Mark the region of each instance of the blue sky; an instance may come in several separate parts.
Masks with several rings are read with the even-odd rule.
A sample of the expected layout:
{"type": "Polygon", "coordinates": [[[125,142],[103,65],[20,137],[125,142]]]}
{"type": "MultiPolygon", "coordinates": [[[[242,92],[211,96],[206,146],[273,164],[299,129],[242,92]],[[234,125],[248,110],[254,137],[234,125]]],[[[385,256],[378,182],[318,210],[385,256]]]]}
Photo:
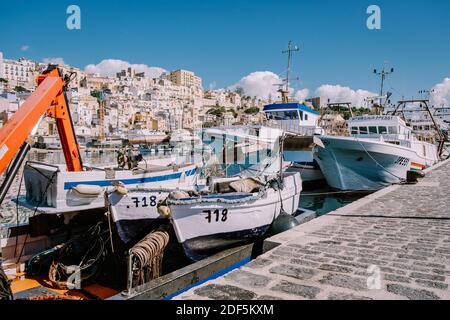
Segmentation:
{"type": "Polygon", "coordinates": [[[219,87],[232,85],[251,72],[268,70],[279,74],[285,69],[286,60],[281,51],[291,39],[302,49],[295,57],[293,72],[301,78],[292,85],[297,89],[308,88],[313,91],[322,84],[334,84],[378,92],[380,80],[371,73],[373,69],[388,61],[396,70],[387,83],[387,89],[395,89],[394,93],[410,97],[422,89],[429,88],[450,76],[450,0],[412,0],[378,1],[353,0],[337,1],[317,0],[160,0],[94,1],[70,0],[12,1],[0,0],[0,49],[7,58],[27,57],[38,60],[48,57],[62,57],[66,63],[84,68],[88,64],[111,58],[161,67],[169,70],[180,68],[193,70],[203,78],[205,87],[212,83],[219,87]],[[82,13],[82,30],[72,32],[66,28],[66,7],[71,4],[80,5],[82,13]],[[382,12],[382,30],[368,30],[366,8],[372,4],[380,5],[382,12]],[[25,45],[29,46],[27,51],[20,50],[25,45]]]}

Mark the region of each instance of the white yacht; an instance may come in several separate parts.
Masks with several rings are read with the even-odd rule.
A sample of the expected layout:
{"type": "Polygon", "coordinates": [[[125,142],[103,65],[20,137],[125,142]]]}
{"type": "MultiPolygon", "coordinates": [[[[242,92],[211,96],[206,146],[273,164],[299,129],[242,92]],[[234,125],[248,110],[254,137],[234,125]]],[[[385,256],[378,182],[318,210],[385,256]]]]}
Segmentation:
{"type": "Polygon", "coordinates": [[[406,125],[405,121],[398,116],[375,115],[353,117],[348,122],[350,136],[320,136],[315,138],[314,158],[318,163],[329,185],[335,189],[346,190],[377,190],[394,183],[398,183],[406,180],[408,171],[419,171],[435,164],[439,159],[436,145],[418,140],[412,132],[412,128],[406,125]]]}

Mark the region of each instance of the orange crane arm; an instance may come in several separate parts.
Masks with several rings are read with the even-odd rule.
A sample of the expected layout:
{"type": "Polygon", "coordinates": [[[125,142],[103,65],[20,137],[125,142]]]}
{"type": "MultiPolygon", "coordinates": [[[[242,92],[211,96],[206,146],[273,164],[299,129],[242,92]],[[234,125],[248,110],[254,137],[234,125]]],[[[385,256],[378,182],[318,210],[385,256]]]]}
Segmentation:
{"type": "Polygon", "coordinates": [[[64,90],[65,86],[65,82],[58,69],[54,68],[38,77],[38,86],[36,90],[23,104],[5,125],[0,130],[0,173],[4,172],[24,143],[26,143],[32,131],[38,124],[43,115],[55,118],[60,139],[68,170],[71,171],[83,171],[82,161],[80,157],[79,146],[77,142],[64,90]]]}

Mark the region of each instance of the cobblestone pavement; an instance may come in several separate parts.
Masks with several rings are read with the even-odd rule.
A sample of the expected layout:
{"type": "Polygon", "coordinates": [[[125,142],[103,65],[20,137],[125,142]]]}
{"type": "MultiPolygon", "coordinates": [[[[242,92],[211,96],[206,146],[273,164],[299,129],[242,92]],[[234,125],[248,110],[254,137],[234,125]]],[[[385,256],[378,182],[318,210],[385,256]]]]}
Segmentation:
{"type": "Polygon", "coordinates": [[[175,299],[343,299],[450,299],[450,199],[447,195],[450,185],[450,162],[445,162],[430,172],[416,185],[391,186],[340,209],[270,239],[279,246],[240,268],[226,275],[185,292],[175,299]]]}

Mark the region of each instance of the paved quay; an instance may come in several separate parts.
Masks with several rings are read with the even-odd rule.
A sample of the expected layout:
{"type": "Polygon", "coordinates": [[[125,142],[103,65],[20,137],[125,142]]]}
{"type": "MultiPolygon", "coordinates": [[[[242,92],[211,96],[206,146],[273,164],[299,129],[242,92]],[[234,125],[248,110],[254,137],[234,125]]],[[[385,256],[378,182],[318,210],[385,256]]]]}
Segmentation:
{"type": "Polygon", "coordinates": [[[450,198],[448,194],[450,187],[450,161],[445,161],[427,172],[427,176],[416,185],[393,185],[331,213],[313,220],[269,239],[277,247],[242,267],[214,280],[207,282],[180,295],[176,299],[194,300],[213,299],[364,299],[450,299],[450,198]]]}

